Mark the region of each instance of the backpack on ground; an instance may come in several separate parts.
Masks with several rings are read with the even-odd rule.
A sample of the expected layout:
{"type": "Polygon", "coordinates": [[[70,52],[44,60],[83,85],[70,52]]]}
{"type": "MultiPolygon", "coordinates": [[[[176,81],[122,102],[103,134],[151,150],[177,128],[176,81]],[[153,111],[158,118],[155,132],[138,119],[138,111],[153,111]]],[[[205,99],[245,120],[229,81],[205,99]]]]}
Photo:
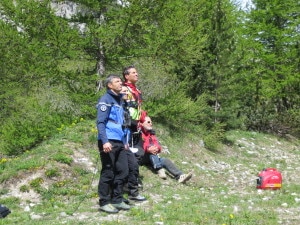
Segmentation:
{"type": "Polygon", "coordinates": [[[0,218],[4,218],[5,217],[12,212],[8,209],[8,208],[3,205],[0,204],[0,218]]]}

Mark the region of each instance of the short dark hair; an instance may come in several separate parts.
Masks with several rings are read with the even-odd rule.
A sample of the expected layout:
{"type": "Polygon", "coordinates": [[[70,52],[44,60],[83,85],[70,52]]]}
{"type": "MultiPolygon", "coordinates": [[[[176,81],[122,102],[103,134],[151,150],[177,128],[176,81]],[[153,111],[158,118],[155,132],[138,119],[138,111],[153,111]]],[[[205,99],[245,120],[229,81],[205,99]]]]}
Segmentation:
{"type": "Polygon", "coordinates": [[[137,68],[133,65],[132,65],[125,67],[123,70],[123,77],[126,82],[126,77],[125,76],[129,74],[129,70],[133,68],[135,69],[137,68]]]}
{"type": "Polygon", "coordinates": [[[118,78],[116,79],[121,79],[120,76],[114,74],[110,74],[110,76],[109,74],[105,81],[105,85],[107,89],[109,89],[108,84],[112,83],[112,80],[118,78]]]}

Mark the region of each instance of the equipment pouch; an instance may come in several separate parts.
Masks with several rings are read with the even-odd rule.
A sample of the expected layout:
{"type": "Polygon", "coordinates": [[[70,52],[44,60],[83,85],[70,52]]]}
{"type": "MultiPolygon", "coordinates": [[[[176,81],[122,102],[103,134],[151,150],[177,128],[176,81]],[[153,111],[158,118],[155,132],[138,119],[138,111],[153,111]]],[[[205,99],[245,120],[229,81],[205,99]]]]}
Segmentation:
{"type": "Polygon", "coordinates": [[[0,205],[0,218],[4,218],[5,217],[12,212],[6,207],[2,205],[0,205]]]}

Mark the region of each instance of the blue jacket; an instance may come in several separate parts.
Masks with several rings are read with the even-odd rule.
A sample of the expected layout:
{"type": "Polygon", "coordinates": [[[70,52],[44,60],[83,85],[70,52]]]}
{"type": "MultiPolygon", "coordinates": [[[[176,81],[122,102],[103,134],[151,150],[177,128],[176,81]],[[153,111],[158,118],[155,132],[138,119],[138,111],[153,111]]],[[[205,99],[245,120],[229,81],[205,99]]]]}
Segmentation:
{"type": "Polygon", "coordinates": [[[98,136],[98,140],[101,140],[103,144],[108,142],[108,140],[115,140],[124,141],[125,135],[122,126],[124,122],[124,111],[122,105],[123,101],[121,95],[117,95],[110,90],[108,90],[107,93],[102,96],[99,100],[97,106],[97,122],[98,136]]]}

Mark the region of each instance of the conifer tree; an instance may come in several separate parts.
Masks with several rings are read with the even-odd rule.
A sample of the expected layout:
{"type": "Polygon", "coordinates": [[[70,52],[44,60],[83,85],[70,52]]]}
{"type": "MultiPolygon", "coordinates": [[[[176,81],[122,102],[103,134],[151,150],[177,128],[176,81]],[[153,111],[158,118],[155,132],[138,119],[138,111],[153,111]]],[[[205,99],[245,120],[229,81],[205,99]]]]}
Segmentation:
{"type": "Polygon", "coordinates": [[[244,83],[245,89],[241,91],[241,95],[245,102],[245,107],[249,120],[249,126],[255,129],[268,130],[272,130],[276,132],[281,132],[280,129],[290,123],[291,117],[298,122],[299,114],[294,112],[299,110],[300,97],[299,94],[300,75],[299,70],[299,2],[291,0],[284,1],[252,0],[253,6],[248,13],[244,31],[244,52],[245,56],[242,62],[244,68],[241,77],[244,83]]]}

